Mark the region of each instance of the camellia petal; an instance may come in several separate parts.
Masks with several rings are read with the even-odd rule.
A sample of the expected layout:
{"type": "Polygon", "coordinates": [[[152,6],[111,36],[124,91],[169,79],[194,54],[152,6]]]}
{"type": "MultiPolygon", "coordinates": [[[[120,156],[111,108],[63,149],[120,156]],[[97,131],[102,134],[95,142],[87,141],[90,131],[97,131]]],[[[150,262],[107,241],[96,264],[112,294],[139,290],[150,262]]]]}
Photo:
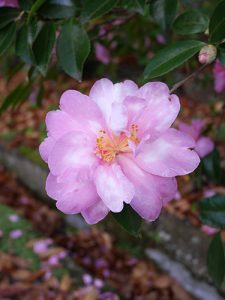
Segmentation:
{"type": "Polygon", "coordinates": [[[123,202],[130,203],[134,195],[134,188],[132,184],[126,177],[123,173],[120,167],[116,164],[111,165],[99,166],[95,173],[94,180],[96,185],[97,191],[100,197],[105,204],[111,211],[116,212],[120,212],[123,208],[123,202]]]}
{"type": "Polygon", "coordinates": [[[137,161],[140,166],[145,170],[152,174],[164,177],[174,177],[180,175],[184,175],[192,172],[196,169],[200,162],[200,160],[196,152],[188,148],[194,148],[195,144],[194,140],[189,136],[177,130],[170,128],[162,135],[157,139],[151,143],[147,143],[142,146],[142,148],[137,156],[137,161]]]}
{"type": "Polygon", "coordinates": [[[101,201],[99,201],[93,205],[82,211],[81,213],[85,220],[88,224],[95,224],[100,221],[104,218],[105,218],[109,211],[109,210],[105,204],[100,200],[101,201]]]}
{"type": "Polygon", "coordinates": [[[214,144],[212,140],[210,138],[206,137],[200,137],[196,143],[195,151],[197,152],[200,157],[204,157],[210,153],[214,148],[214,144]]]}

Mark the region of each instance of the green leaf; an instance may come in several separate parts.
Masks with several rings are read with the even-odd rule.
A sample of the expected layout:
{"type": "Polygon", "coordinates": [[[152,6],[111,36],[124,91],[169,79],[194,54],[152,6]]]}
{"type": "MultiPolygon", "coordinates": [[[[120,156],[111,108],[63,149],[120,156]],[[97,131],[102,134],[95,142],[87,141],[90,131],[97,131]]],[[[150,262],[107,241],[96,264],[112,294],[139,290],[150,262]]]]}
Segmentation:
{"type": "Polygon", "coordinates": [[[48,65],[54,45],[55,41],[56,30],[55,29],[55,24],[52,22],[48,22],[43,26],[38,35],[33,45],[33,50],[35,58],[35,62],[40,72],[45,76],[47,72],[48,65]]]}
{"type": "Polygon", "coordinates": [[[218,57],[220,61],[223,65],[225,68],[225,43],[221,44],[220,44],[218,48],[218,57]]]}
{"type": "Polygon", "coordinates": [[[152,15],[156,22],[160,25],[163,30],[169,29],[176,15],[177,9],[177,0],[152,0],[150,4],[150,10],[152,15]]]}
{"type": "Polygon", "coordinates": [[[16,25],[17,24],[13,23],[8,26],[4,28],[0,31],[0,56],[9,48],[13,41],[15,37],[16,31],[16,25]]]}
{"type": "Polygon", "coordinates": [[[28,24],[24,24],[19,31],[16,38],[15,50],[17,55],[26,63],[30,64],[34,63],[34,58],[32,48],[32,44],[35,38],[37,31],[37,23],[35,19],[34,19],[28,24]]]}
{"type": "Polygon", "coordinates": [[[175,20],[173,24],[173,29],[174,29],[176,33],[185,35],[188,34],[194,34],[198,33],[203,32],[207,29],[209,21],[208,17],[202,13],[196,10],[192,10],[184,13],[178,16],[175,20]]]}
{"type": "Polygon", "coordinates": [[[61,32],[57,40],[57,56],[59,64],[66,73],[77,80],[81,80],[82,76],[83,66],[86,59],[90,51],[90,42],[86,32],[79,24],[73,24],[71,20],[63,25],[61,32]]]}
{"type": "Polygon", "coordinates": [[[159,51],[149,62],[146,67],[144,71],[144,79],[148,80],[165,74],[176,68],[181,65],[190,58],[198,52],[205,44],[205,43],[199,41],[193,40],[186,41],[180,41],[170,45],[159,51]]]}
{"type": "Polygon", "coordinates": [[[225,196],[221,195],[216,195],[209,198],[206,198],[199,202],[200,217],[202,222],[212,227],[221,228],[225,229],[225,196]]]}
{"type": "Polygon", "coordinates": [[[81,19],[84,23],[85,22],[89,20],[100,16],[110,11],[118,2],[117,0],[107,0],[101,1],[103,0],[83,0],[83,6],[81,14],[81,19]]]}
{"type": "Polygon", "coordinates": [[[142,222],[142,218],[132,209],[130,205],[126,204],[125,204],[123,209],[122,212],[118,213],[114,213],[112,214],[115,220],[127,231],[131,234],[137,236],[141,228],[142,222]]]}
{"type": "Polygon", "coordinates": [[[34,13],[43,5],[46,0],[36,0],[32,6],[28,16],[28,23],[29,23],[34,13]]]}
{"type": "Polygon", "coordinates": [[[122,0],[121,5],[123,7],[128,10],[140,13],[140,14],[145,15],[147,5],[146,0],[122,0]]]}
{"type": "Polygon", "coordinates": [[[0,108],[0,114],[10,107],[11,106],[15,106],[21,102],[21,101],[26,100],[30,92],[31,88],[31,84],[19,84],[4,100],[0,108]]]}
{"type": "Polygon", "coordinates": [[[221,285],[224,279],[225,273],[225,259],[224,248],[223,244],[221,240],[220,234],[216,234],[213,238],[210,244],[208,251],[207,260],[208,272],[209,274],[212,278],[215,283],[219,286],[221,285]]]}
{"type": "Polygon", "coordinates": [[[19,15],[20,11],[18,9],[7,7],[1,7],[0,10],[0,30],[15,20],[19,15]]]}
{"type": "Polygon", "coordinates": [[[209,27],[209,41],[212,43],[217,43],[221,41],[225,38],[225,29],[224,31],[225,25],[225,1],[221,1],[216,7],[210,20],[209,27]]]}
{"type": "Polygon", "coordinates": [[[44,4],[38,12],[39,12],[39,14],[46,18],[51,19],[56,19],[69,18],[74,16],[76,12],[76,8],[75,3],[71,0],[65,0],[61,1],[57,0],[50,0],[46,3],[44,4]]]}
{"type": "Polygon", "coordinates": [[[19,0],[19,7],[23,9],[22,10],[28,11],[32,8],[34,1],[35,0],[19,0]]]}
{"type": "Polygon", "coordinates": [[[202,159],[202,161],[203,171],[209,180],[216,183],[220,183],[221,179],[221,175],[220,156],[218,151],[216,150],[218,149],[214,149],[212,152],[202,159]]]}

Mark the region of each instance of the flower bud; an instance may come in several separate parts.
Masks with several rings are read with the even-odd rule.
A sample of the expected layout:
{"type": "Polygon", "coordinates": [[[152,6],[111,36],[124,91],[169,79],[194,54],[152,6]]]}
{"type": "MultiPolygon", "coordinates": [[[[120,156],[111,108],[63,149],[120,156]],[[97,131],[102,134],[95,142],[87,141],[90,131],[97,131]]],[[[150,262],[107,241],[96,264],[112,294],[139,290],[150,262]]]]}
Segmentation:
{"type": "Polygon", "coordinates": [[[202,64],[209,64],[215,60],[217,55],[217,48],[213,45],[207,45],[205,46],[200,50],[199,55],[199,62],[202,64]]]}

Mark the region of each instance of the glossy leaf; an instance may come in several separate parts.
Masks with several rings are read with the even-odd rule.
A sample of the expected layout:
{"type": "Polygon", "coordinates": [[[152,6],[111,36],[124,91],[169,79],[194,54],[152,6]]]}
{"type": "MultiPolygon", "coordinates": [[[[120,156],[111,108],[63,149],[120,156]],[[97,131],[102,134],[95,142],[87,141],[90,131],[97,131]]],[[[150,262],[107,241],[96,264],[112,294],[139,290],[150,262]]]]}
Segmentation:
{"type": "Polygon", "coordinates": [[[177,9],[177,0],[152,0],[150,3],[150,10],[152,15],[155,20],[162,28],[164,30],[168,29],[171,25],[176,15],[177,9]]]}
{"type": "Polygon", "coordinates": [[[34,0],[19,0],[19,7],[26,11],[29,11],[32,7],[34,3],[34,0]]]}
{"type": "Polygon", "coordinates": [[[33,50],[35,58],[35,63],[39,71],[45,76],[47,72],[48,65],[54,45],[55,41],[55,37],[56,33],[55,28],[55,24],[52,22],[48,22],[43,26],[38,35],[33,45],[33,50]]]}
{"type": "Polygon", "coordinates": [[[196,10],[192,10],[186,12],[182,14],[177,17],[173,24],[173,29],[174,29],[176,33],[185,35],[190,34],[194,34],[198,33],[203,32],[207,29],[209,21],[208,17],[202,13],[196,10]]]}
{"type": "Polygon", "coordinates": [[[225,273],[225,261],[224,246],[221,240],[220,234],[216,234],[213,238],[211,242],[208,250],[207,261],[208,271],[214,282],[219,286],[221,285],[224,279],[225,273]]]}
{"type": "Polygon", "coordinates": [[[4,112],[7,109],[11,106],[15,106],[17,105],[24,100],[26,100],[30,93],[31,88],[31,84],[23,84],[21,83],[5,98],[0,108],[0,113],[4,112]]]}
{"type": "Polygon", "coordinates": [[[220,183],[221,179],[221,173],[220,160],[220,156],[218,151],[216,150],[218,149],[214,149],[212,152],[202,159],[202,161],[203,171],[209,180],[216,183],[220,183]]]}
{"type": "Polygon", "coordinates": [[[16,29],[16,25],[17,24],[13,23],[4,28],[0,31],[0,55],[1,55],[9,48],[13,41],[15,37],[16,29]]]}
{"type": "Polygon", "coordinates": [[[215,43],[219,42],[225,38],[225,29],[224,31],[225,25],[225,1],[221,1],[216,7],[210,20],[209,27],[209,32],[210,38],[209,38],[211,43],[215,43]]]}
{"type": "Polygon", "coordinates": [[[124,0],[121,2],[121,6],[128,10],[140,13],[140,14],[144,15],[146,10],[147,4],[146,5],[146,0],[124,0]]]}
{"type": "Polygon", "coordinates": [[[218,57],[220,61],[223,65],[225,68],[225,43],[224,43],[220,45],[219,44],[218,51],[218,57]]]}
{"type": "Polygon", "coordinates": [[[122,212],[118,213],[114,213],[112,214],[115,220],[127,231],[131,234],[134,235],[138,235],[139,232],[141,228],[142,222],[142,218],[134,211],[130,205],[126,204],[125,204],[123,209],[122,212]]]}
{"type": "Polygon", "coordinates": [[[7,7],[1,7],[0,10],[0,30],[12,22],[18,17],[20,12],[19,11],[18,9],[7,7]]]}
{"type": "Polygon", "coordinates": [[[182,64],[196,54],[205,44],[205,43],[199,41],[193,40],[186,41],[180,41],[170,45],[159,51],[149,62],[146,67],[144,71],[144,79],[149,79],[157,77],[165,74],[169,72],[182,64]]]}
{"type": "Polygon", "coordinates": [[[77,80],[81,80],[82,76],[83,66],[86,59],[90,51],[90,42],[86,32],[79,24],[73,24],[71,20],[63,25],[61,32],[57,40],[57,56],[59,64],[66,73],[77,80]]]}
{"type": "Polygon", "coordinates": [[[81,18],[83,22],[87,21],[89,20],[100,16],[103,15],[111,10],[118,2],[117,0],[103,0],[105,1],[99,0],[83,0],[83,6],[81,14],[81,18]]]}
{"type": "Polygon", "coordinates": [[[37,23],[35,19],[34,19],[28,24],[24,24],[19,31],[16,38],[15,50],[17,55],[26,63],[30,64],[34,63],[34,58],[32,48],[32,44],[36,36],[37,28],[37,23]]]}
{"type": "Polygon", "coordinates": [[[225,196],[223,195],[216,195],[209,198],[206,198],[201,201],[200,201],[199,205],[201,221],[205,224],[206,224],[212,227],[221,228],[225,229],[225,196]]]}
{"type": "Polygon", "coordinates": [[[39,14],[46,18],[51,19],[58,19],[69,18],[74,16],[76,12],[76,9],[75,2],[71,0],[65,0],[61,1],[55,0],[49,0],[42,6],[38,12],[39,12],[39,14]]]}
{"type": "Polygon", "coordinates": [[[46,0],[36,0],[32,6],[29,13],[28,18],[28,23],[29,23],[34,13],[36,13],[37,10],[43,5],[46,0]]]}

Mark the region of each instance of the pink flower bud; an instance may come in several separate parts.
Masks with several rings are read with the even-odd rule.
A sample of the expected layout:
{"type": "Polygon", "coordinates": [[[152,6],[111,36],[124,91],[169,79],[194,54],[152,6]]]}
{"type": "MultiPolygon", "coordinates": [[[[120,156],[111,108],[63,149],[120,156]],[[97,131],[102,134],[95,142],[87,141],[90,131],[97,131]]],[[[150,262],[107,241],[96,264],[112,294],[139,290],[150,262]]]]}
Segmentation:
{"type": "Polygon", "coordinates": [[[202,64],[209,64],[213,62],[216,58],[217,54],[217,48],[213,45],[208,45],[204,46],[200,51],[199,54],[199,62],[202,64]]]}

